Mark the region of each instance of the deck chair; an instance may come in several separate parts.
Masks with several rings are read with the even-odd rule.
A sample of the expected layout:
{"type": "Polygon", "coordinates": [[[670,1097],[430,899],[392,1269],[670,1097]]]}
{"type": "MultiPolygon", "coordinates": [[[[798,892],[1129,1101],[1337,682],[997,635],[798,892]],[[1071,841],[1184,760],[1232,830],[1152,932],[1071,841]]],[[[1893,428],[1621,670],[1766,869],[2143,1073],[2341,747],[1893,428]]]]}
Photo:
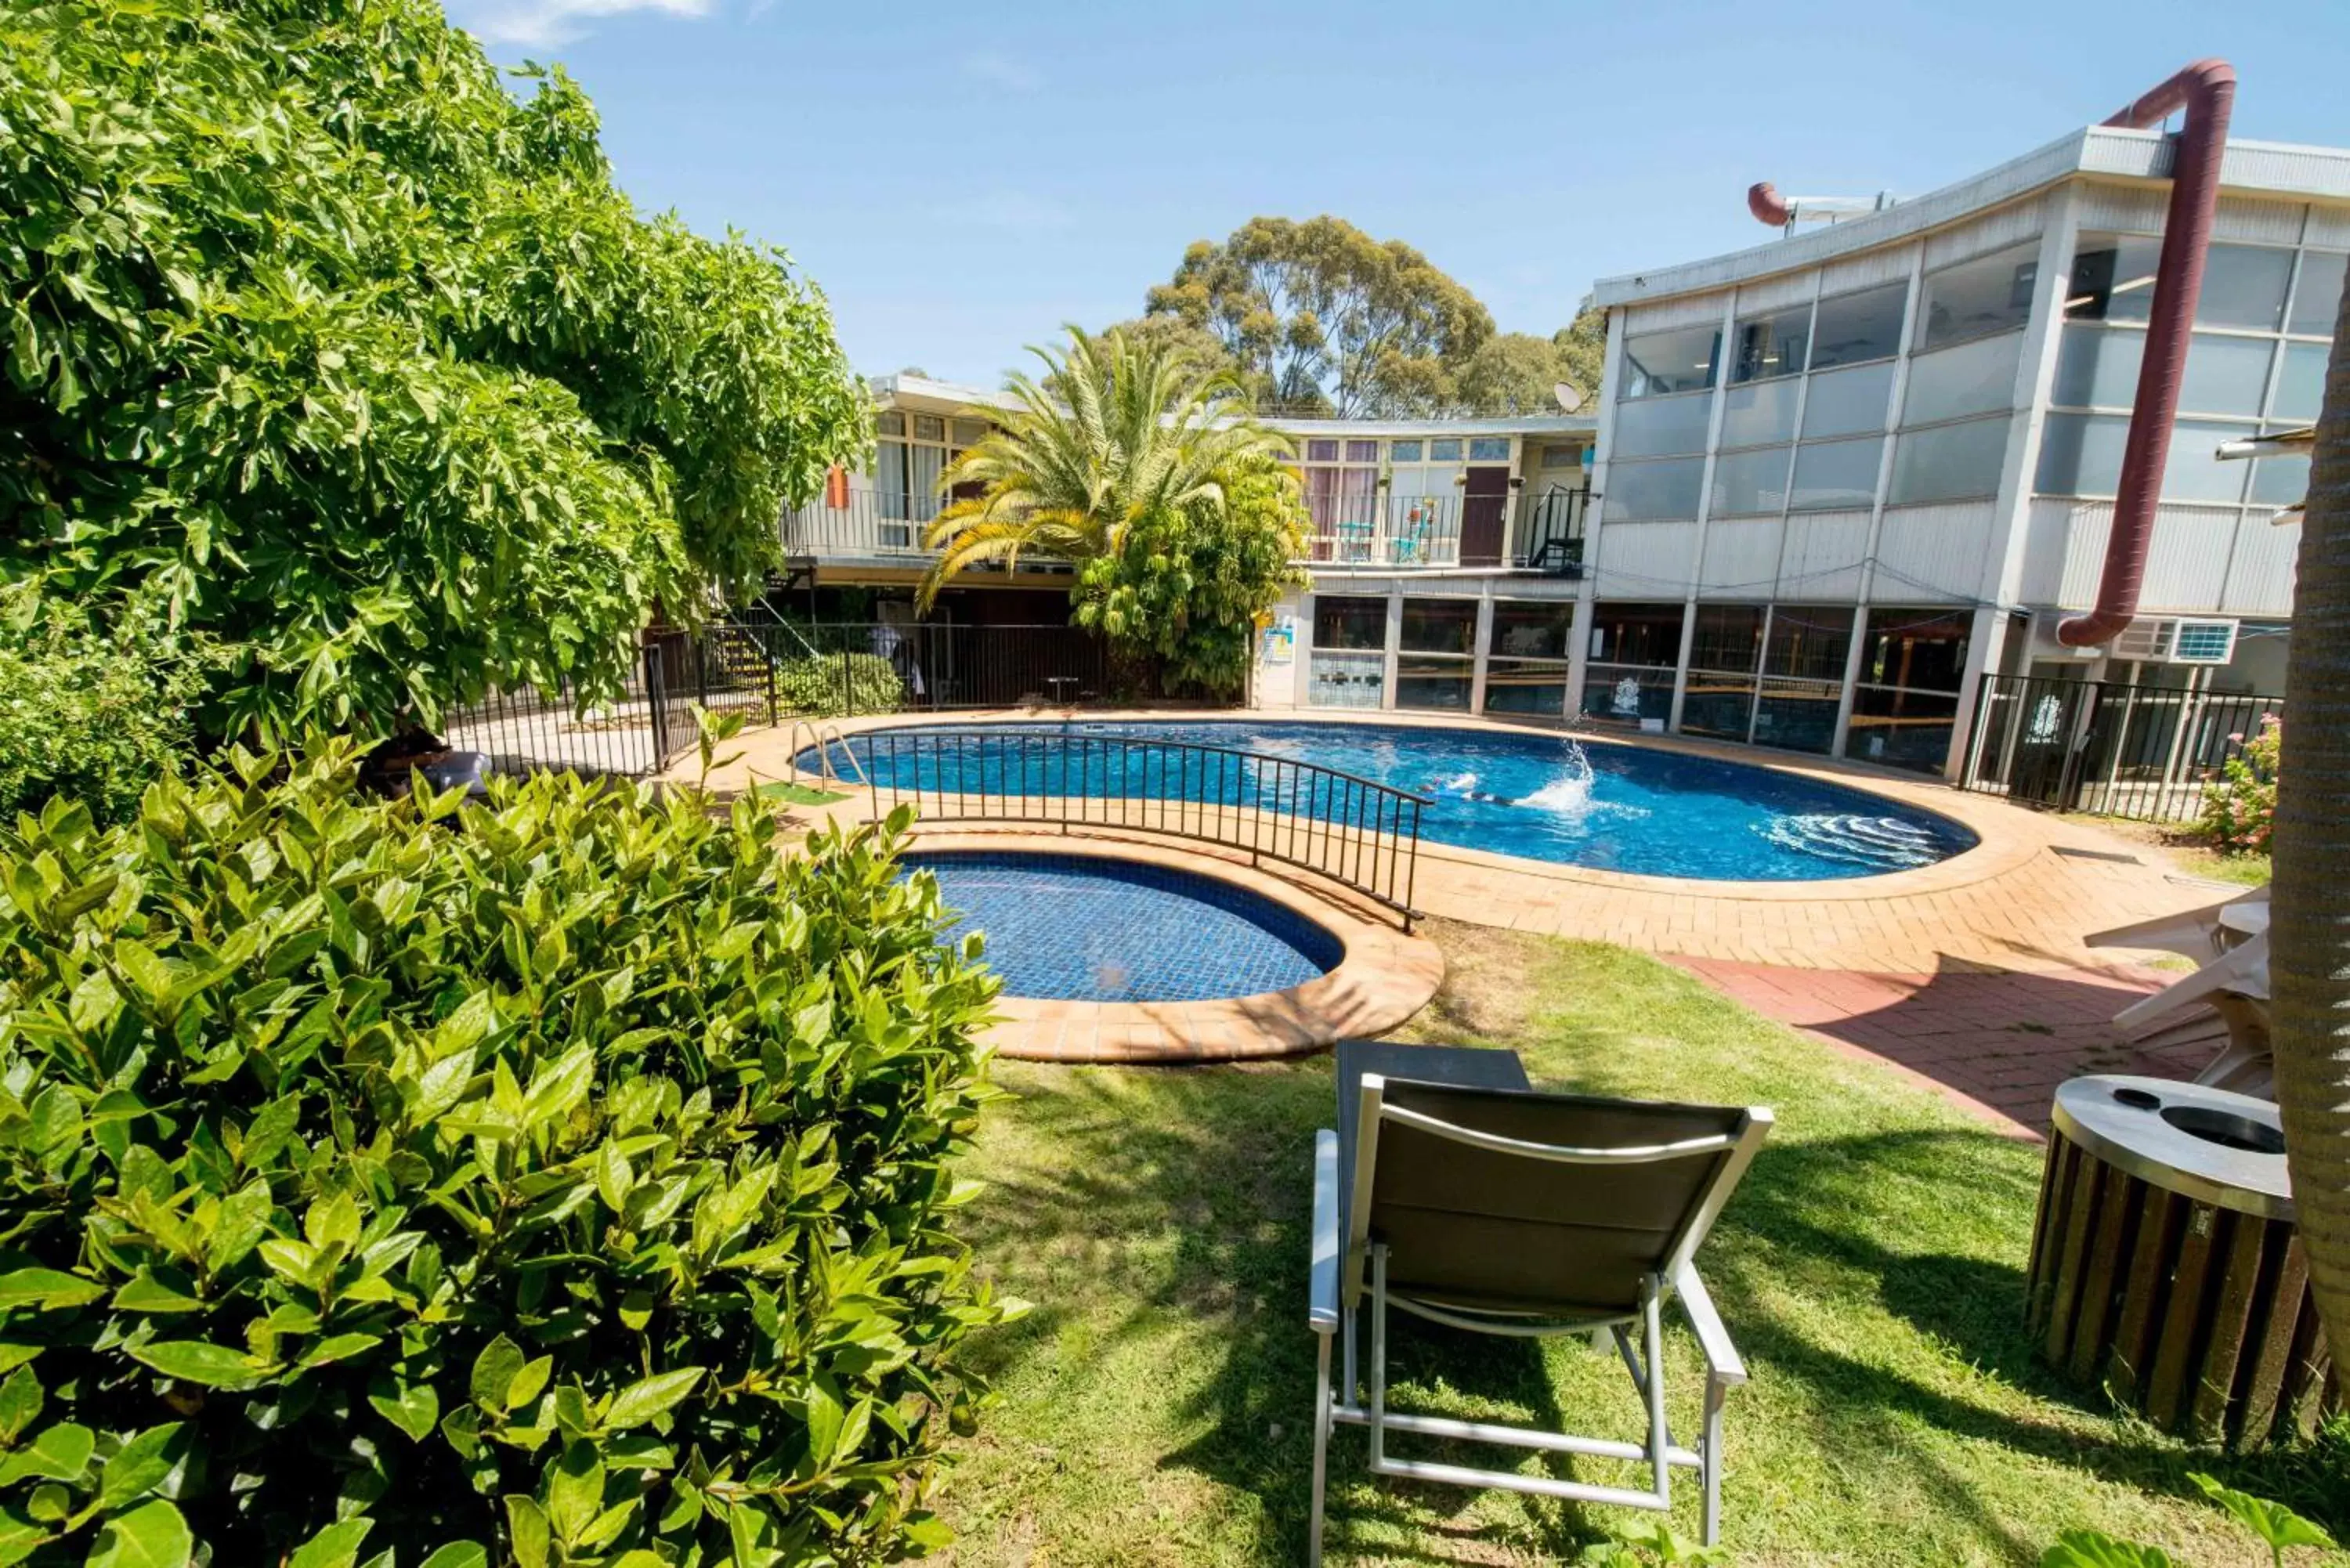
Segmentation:
{"type": "Polygon", "coordinates": [[[1367,1427],[1372,1473],[1664,1511],[1673,1467],[1700,1471],[1706,1544],[1718,1537],[1723,1397],[1747,1376],[1691,1261],[1770,1129],[1771,1111],[1532,1093],[1510,1053],[1350,1044],[1340,1054],[1340,1128],[1317,1135],[1309,1324],[1318,1338],[1309,1563],[1320,1563],[1329,1432],[1336,1421],[1367,1427]],[[1515,1336],[1610,1334],[1648,1407],[1645,1444],[1389,1410],[1387,1404],[1388,1316],[1390,1307],[1468,1332],[1515,1336]],[[1646,1490],[1389,1457],[1388,1437],[1400,1433],[1646,1463],[1652,1480],[1646,1490]],[[1674,1443],[1666,1425],[1660,1308],[1678,1295],[1707,1364],[1702,1432],[1694,1449],[1674,1443]],[[1367,1389],[1357,1366],[1359,1319],[1369,1318],[1367,1389]],[[1441,1082],[1465,1064],[1483,1083],[1441,1082]],[[1339,1352],[1343,1386],[1332,1397],[1333,1342],[1339,1352]]]}

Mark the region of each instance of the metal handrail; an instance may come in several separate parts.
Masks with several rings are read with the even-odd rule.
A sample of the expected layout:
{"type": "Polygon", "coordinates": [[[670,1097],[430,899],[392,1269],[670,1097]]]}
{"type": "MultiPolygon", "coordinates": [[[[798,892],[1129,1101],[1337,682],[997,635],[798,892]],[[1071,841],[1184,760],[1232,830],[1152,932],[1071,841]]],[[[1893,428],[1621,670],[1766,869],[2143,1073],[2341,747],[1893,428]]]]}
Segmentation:
{"type": "Polygon", "coordinates": [[[993,726],[964,728],[888,728],[866,731],[838,742],[852,757],[860,743],[874,817],[883,815],[882,796],[910,800],[929,822],[1043,822],[1066,832],[1091,826],[1221,846],[1325,877],[1396,912],[1410,930],[1421,814],[1433,798],[1317,764],[1261,752],[1191,742],[993,726]]]}

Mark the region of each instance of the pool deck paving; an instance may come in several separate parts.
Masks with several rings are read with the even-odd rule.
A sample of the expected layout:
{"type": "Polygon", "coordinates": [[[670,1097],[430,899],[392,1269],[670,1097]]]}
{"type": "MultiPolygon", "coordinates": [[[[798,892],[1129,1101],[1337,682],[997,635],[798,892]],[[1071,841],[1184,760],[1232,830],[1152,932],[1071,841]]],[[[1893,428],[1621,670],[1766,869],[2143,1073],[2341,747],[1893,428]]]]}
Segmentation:
{"type": "MultiPolygon", "coordinates": [[[[2087,1070],[2189,1073],[2200,1063],[2167,1061],[2124,1044],[2109,1024],[2112,1013],[2162,981],[2126,950],[2086,947],[2091,932],[2207,905],[2236,890],[2171,871],[2150,848],[2083,823],[2025,810],[1918,776],[1825,759],[1669,737],[1576,733],[1585,745],[1629,744],[1752,765],[1874,792],[1960,822],[1981,839],[1976,846],[1930,867],[1860,877],[1806,882],[1709,882],[1629,875],[1495,855],[1421,840],[1412,901],[1420,911],[1462,921],[1623,945],[1665,957],[1766,1013],[1912,1070],[2017,1130],[2037,1130],[2056,1082],[2087,1070]]],[[[976,723],[997,720],[1343,722],[1366,716],[1306,711],[1023,711],[841,721],[843,733],[899,723],[976,723]]],[[[792,775],[789,734],[779,729],[747,733],[723,749],[740,754],[710,780],[722,792],[792,775]]],[[[1378,723],[1557,734],[1559,730],[1451,716],[1379,712],[1378,723]]],[[[847,800],[796,815],[861,819],[871,811],[867,791],[855,787],[847,800]]]]}

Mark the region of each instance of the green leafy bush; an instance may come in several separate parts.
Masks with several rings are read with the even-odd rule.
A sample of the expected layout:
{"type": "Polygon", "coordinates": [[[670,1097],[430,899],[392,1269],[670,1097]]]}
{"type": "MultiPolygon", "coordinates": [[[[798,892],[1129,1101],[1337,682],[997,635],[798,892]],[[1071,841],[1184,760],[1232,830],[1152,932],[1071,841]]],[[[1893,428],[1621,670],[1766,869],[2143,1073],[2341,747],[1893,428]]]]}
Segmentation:
{"type": "Polygon", "coordinates": [[[896,712],[903,703],[904,684],[889,659],[876,654],[848,652],[785,659],[777,663],[775,676],[776,701],[781,711],[821,717],[896,712]]]}
{"type": "Polygon", "coordinates": [[[0,588],[0,820],[63,793],[83,802],[101,823],[123,820],[135,810],[140,793],[154,777],[183,767],[195,742],[192,710],[216,661],[203,643],[173,639],[151,607],[133,603],[117,607],[111,626],[102,625],[80,606],[44,597],[31,583],[0,588]]]}
{"type": "Polygon", "coordinates": [[[775,822],[748,801],[715,819],[702,798],[552,778],[494,785],[487,803],[355,795],[356,751],[332,745],[305,763],[234,753],[234,772],[156,784],[134,825],[107,832],[63,801],[0,842],[0,1563],[373,1568],[869,1563],[939,1542],[945,1532],[923,1506],[944,1430],[967,1424],[983,1390],[957,1360],[965,1334],[1005,1315],[946,1226],[969,1192],[950,1172],[985,1094],[972,1033],[995,988],[970,946],[942,950],[935,885],[893,879],[894,821],[783,854],[775,822]]]}
{"type": "Polygon", "coordinates": [[[2244,742],[2241,753],[2224,763],[2221,782],[2205,798],[2202,826],[2213,846],[2224,852],[2266,854],[2270,851],[2275,810],[2282,726],[2273,715],[2264,717],[2259,732],[2244,742]]]}

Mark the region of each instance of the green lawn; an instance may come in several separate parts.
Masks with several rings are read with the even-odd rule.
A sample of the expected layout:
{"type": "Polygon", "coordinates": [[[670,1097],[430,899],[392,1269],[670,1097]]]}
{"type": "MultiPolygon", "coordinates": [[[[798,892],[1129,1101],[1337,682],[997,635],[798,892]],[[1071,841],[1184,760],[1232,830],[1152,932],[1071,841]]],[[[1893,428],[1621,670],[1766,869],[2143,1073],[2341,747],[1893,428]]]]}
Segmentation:
{"type": "MultiPolygon", "coordinates": [[[[1731,1397],[1725,1539],[1738,1563],[2033,1563],[2061,1526],[2085,1523],[2160,1543],[2188,1563],[2266,1562],[2185,1480],[2198,1467],[2342,1524],[2341,1452],[2230,1462],[2183,1449],[2040,1371],[2018,1322],[2040,1157],[1871,1064],[1846,1058],[1739,1007],[1657,961],[1606,946],[1440,928],[1454,974],[1416,1037],[1518,1048],[1537,1083],[1617,1094],[1772,1104],[1779,1127],[1700,1261],[1754,1378],[1731,1397]]],[[[993,1184],[972,1215],[981,1257],[1005,1290],[1038,1305],[984,1343],[980,1356],[1004,1397],[959,1452],[941,1505],[962,1534],[954,1560],[966,1564],[1274,1564],[1303,1559],[1314,1343],[1304,1324],[1310,1144],[1333,1114],[1328,1059],[1258,1069],[1062,1069],[1008,1064],[970,1172],[993,1184]]],[[[1332,1563],[1505,1563],[1555,1561],[1630,1516],[1504,1495],[1367,1480],[1358,1428],[1333,1438],[1332,1563]]],[[[1523,1419],[1570,1411],[1584,1428],[1638,1437],[1638,1413],[1619,1366],[1575,1340],[1542,1348],[1406,1327],[1396,1335],[1397,1403],[1523,1419]]],[[[1674,1337],[1676,1428],[1693,1428],[1698,1366],[1693,1343],[1674,1337]]],[[[1673,1523],[1695,1534],[1695,1480],[1680,1473],[1673,1523]]]]}

